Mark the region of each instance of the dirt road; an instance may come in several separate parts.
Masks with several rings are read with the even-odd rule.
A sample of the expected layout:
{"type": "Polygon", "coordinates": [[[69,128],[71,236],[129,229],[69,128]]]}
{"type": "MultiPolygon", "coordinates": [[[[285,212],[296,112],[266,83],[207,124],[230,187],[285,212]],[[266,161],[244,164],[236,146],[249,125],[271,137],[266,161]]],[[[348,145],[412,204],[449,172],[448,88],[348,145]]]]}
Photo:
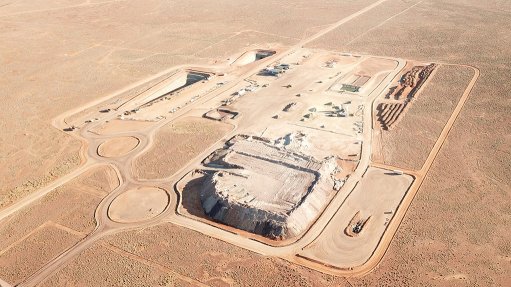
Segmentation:
{"type": "MultiPolygon", "coordinates": [[[[294,243],[286,246],[274,247],[230,233],[212,226],[176,214],[175,209],[178,199],[175,193],[168,191],[171,197],[169,206],[162,214],[152,219],[142,222],[125,224],[114,222],[108,217],[108,208],[113,200],[120,194],[138,184],[157,186],[163,186],[164,182],[160,180],[150,181],[138,181],[131,177],[131,160],[137,155],[151,147],[154,132],[170,120],[164,121],[155,125],[151,134],[145,134],[129,133],[141,140],[139,146],[133,154],[120,159],[100,159],[115,167],[121,181],[120,187],[110,194],[101,202],[96,211],[97,227],[92,234],[50,262],[26,280],[19,286],[35,286],[62,268],[71,260],[102,237],[117,232],[154,225],[166,221],[189,228],[242,247],[266,255],[279,256],[294,262],[325,272],[340,275],[359,275],[369,271],[376,266],[383,256],[403,217],[440,149],[471,91],[479,75],[478,69],[473,68],[476,72],[471,82],[441,134],[422,169],[416,174],[417,178],[398,211],[389,225],[377,249],[371,258],[361,266],[349,271],[337,271],[296,258],[295,255],[305,246],[317,238],[327,226],[344,200],[344,196],[336,196],[315,223],[304,236],[294,243]]],[[[95,150],[89,149],[87,163],[74,172],[60,179],[53,184],[28,197],[0,213],[0,219],[4,218],[42,197],[55,188],[63,184],[84,172],[98,162],[98,156],[95,150]]],[[[293,46],[270,60],[276,61],[337,28],[343,24],[363,14],[386,1],[381,0],[331,25],[317,33],[293,46]]],[[[363,133],[363,141],[370,143],[371,139],[373,108],[364,110],[364,126],[368,132],[363,133]]],[[[370,166],[371,144],[364,144],[361,152],[360,166],[370,166]]],[[[377,86],[365,103],[371,106],[378,95],[388,88],[388,84],[377,86]]],[[[79,135],[91,142],[96,142],[110,138],[114,136],[100,136],[84,131],[79,135]]],[[[346,189],[353,189],[365,170],[357,169],[346,185],[346,189]]],[[[58,117],[54,120],[54,125],[58,128],[66,127],[65,118],[84,108],[82,107],[58,117]]],[[[246,78],[266,67],[269,61],[263,61],[239,77],[246,78]]],[[[213,98],[218,94],[234,87],[236,83],[227,85],[219,91],[200,99],[200,102],[205,102],[213,98]]],[[[405,65],[405,61],[398,61],[398,66],[395,71],[387,76],[392,80],[405,65]]],[[[174,117],[179,117],[192,109],[191,107],[180,110],[174,117]]],[[[86,106],[91,107],[101,101],[96,101],[86,106]]],[[[178,172],[173,181],[182,174],[178,172]]],[[[116,96],[112,94],[109,98],[116,96]]]]}
{"type": "MultiPolygon", "coordinates": [[[[410,205],[421,186],[455,122],[475,85],[480,75],[479,69],[475,67],[467,65],[456,65],[471,68],[474,72],[474,76],[465,90],[454,110],[443,129],[433,148],[429,154],[424,164],[420,170],[412,173],[416,178],[396,213],[392,219],[377,248],[372,256],[363,265],[347,270],[335,269],[316,262],[307,261],[301,258],[295,257],[293,262],[330,274],[337,275],[358,277],[366,274],[376,267],[382,259],[386,252],[410,205]]],[[[396,167],[379,164],[378,166],[382,168],[396,169],[396,167]]],[[[443,63],[443,65],[452,65],[443,63]]]]}

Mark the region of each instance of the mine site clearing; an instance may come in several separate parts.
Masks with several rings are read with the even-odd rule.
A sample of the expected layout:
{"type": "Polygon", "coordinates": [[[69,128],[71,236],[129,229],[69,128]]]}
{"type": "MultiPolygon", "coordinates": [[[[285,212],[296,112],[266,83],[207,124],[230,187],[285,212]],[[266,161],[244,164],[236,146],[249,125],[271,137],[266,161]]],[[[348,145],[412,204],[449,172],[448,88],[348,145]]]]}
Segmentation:
{"type": "MultiPolygon", "coordinates": [[[[397,226],[400,219],[393,220],[403,201],[416,182],[416,173],[385,165],[378,161],[378,134],[397,124],[435,69],[436,65],[365,55],[356,55],[301,48],[287,54],[279,54],[279,50],[254,50],[243,52],[216,66],[200,67],[180,67],[146,84],[56,121],[56,126],[89,143],[88,164],[107,163],[116,169],[121,184],[98,205],[96,217],[99,226],[89,241],[96,240],[101,234],[118,230],[140,228],[162,222],[171,222],[262,254],[276,256],[324,272],[340,275],[360,274],[367,262],[376,256],[378,247],[384,250],[393,234],[385,234],[391,225],[397,226]]],[[[58,260],[64,260],[91,243],[86,240],[58,260]]],[[[39,272],[50,272],[50,267],[39,272]]]]}
{"type": "MultiPolygon", "coordinates": [[[[398,67],[398,61],[365,56],[337,55],[328,58],[328,54],[315,54],[303,50],[301,55],[291,55],[281,60],[282,64],[261,70],[241,83],[243,87],[236,91],[227,91],[227,98],[212,98],[213,106],[194,106],[197,110],[210,109],[204,116],[213,120],[236,122],[236,132],[260,136],[261,140],[251,140],[250,136],[239,135],[246,138],[233,145],[237,150],[229,151],[222,157],[207,163],[205,167],[214,167],[218,170],[198,170],[207,178],[203,184],[210,188],[200,187],[203,213],[218,222],[272,239],[284,240],[298,236],[310,226],[350,175],[337,164],[343,161],[358,166],[363,143],[363,123],[364,105],[371,106],[369,95],[398,67]],[[229,184],[236,188],[224,196],[216,189],[231,190],[229,184]],[[293,152],[287,165],[278,163],[293,152]],[[239,166],[239,170],[218,171],[222,168],[230,170],[230,166],[239,166]],[[257,215],[251,218],[251,208],[257,215]],[[295,160],[302,157],[303,165],[295,160]],[[338,177],[342,170],[344,177],[338,177]],[[278,206],[288,206],[279,210],[278,206]],[[255,183],[263,184],[259,188],[255,183]],[[261,196],[261,191],[268,191],[261,196]]],[[[119,107],[135,107],[119,115],[115,119],[129,123],[140,120],[155,122],[166,119],[167,115],[154,116],[156,111],[167,109],[171,115],[184,106],[217,89],[225,82],[210,82],[215,73],[191,70],[177,71],[165,81],[119,107]],[[167,101],[176,106],[165,105],[167,101]]],[[[241,55],[242,62],[246,63],[245,56],[241,55]]],[[[186,190],[182,194],[183,198],[188,196],[186,190]]],[[[208,158],[215,157],[214,151],[208,158]]]]}

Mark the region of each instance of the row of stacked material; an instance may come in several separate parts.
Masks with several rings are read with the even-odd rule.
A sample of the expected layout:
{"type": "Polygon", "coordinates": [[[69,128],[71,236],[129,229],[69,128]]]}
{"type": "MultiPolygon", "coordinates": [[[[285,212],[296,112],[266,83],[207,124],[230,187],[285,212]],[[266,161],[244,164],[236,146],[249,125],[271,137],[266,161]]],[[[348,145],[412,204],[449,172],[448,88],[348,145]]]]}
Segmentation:
{"type": "Polygon", "coordinates": [[[392,129],[392,127],[396,125],[401,117],[407,106],[410,102],[405,102],[403,103],[382,103],[378,105],[378,112],[377,117],[382,129],[387,130],[392,129]]]}
{"type": "Polygon", "coordinates": [[[377,118],[380,125],[383,130],[389,130],[396,126],[397,124],[402,118],[408,107],[415,98],[416,93],[417,93],[436,67],[435,63],[430,65],[419,66],[415,66],[404,74],[401,78],[398,85],[390,89],[389,93],[385,97],[387,102],[380,103],[377,108],[377,118]],[[406,97],[401,100],[402,96],[406,97]],[[390,99],[393,98],[394,102],[390,99]]]}
{"type": "Polygon", "coordinates": [[[437,65],[433,64],[428,64],[430,65],[422,66],[417,66],[413,68],[416,69],[414,77],[411,83],[412,84],[408,86],[412,89],[407,93],[406,98],[407,101],[410,101],[414,99],[416,94],[427,79],[431,74],[437,65]]]}
{"type": "Polygon", "coordinates": [[[402,78],[401,77],[400,85],[405,86],[412,87],[416,86],[417,82],[418,82],[420,73],[424,67],[425,66],[414,66],[411,70],[404,74],[402,78]]]}
{"type": "Polygon", "coordinates": [[[414,98],[415,94],[433,71],[436,66],[435,64],[430,64],[425,66],[415,66],[410,70],[405,73],[401,78],[398,85],[392,88],[386,96],[385,98],[388,99],[400,100],[403,95],[406,100],[410,100],[414,98]]]}

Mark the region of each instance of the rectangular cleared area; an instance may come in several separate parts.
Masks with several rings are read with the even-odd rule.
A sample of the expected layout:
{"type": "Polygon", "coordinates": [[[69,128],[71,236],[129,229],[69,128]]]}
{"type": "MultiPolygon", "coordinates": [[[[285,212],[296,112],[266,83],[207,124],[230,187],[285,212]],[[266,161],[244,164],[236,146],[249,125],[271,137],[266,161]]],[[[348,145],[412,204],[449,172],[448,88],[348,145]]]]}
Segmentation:
{"type": "Polygon", "coordinates": [[[362,265],[368,260],[377,246],[390,221],[398,208],[402,199],[407,192],[413,181],[413,177],[405,174],[401,175],[388,170],[370,167],[366,172],[361,180],[325,228],[319,237],[311,244],[304,248],[300,256],[332,266],[339,268],[347,268],[362,265]]]}

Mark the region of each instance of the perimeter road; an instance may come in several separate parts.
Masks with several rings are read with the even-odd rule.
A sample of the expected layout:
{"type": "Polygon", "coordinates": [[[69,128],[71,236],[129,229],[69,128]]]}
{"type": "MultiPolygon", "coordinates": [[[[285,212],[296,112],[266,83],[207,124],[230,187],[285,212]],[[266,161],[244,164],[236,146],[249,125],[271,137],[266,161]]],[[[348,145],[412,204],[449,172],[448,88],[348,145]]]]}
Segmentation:
{"type": "MultiPolygon", "coordinates": [[[[48,263],[18,286],[35,286],[59,270],[71,259],[79,254],[80,248],[74,248],[72,247],[48,263]]],[[[380,0],[330,25],[326,28],[292,46],[287,50],[283,52],[273,60],[277,61],[292,52],[334,30],[345,23],[373,9],[388,0],[380,0]]],[[[43,195],[51,191],[55,187],[65,183],[81,173],[88,167],[91,165],[89,159],[86,164],[74,172],[62,178],[53,184],[37,192],[37,195],[32,196],[23,204],[16,204],[10,210],[10,212],[3,212],[4,216],[0,215],[0,220],[6,216],[6,214],[10,214],[39,198],[43,195]]],[[[99,226],[94,234],[89,235],[86,239],[76,246],[84,247],[99,239],[105,234],[99,226]]],[[[63,119],[63,114],[53,120],[53,124],[58,127],[59,121],[63,119]]],[[[136,228],[136,226],[130,226],[130,228],[136,228]]],[[[141,226],[147,225],[149,224],[141,224],[141,226]]],[[[257,69],[262,68],[258,66],[257,69]]],[[[266,64],[265,62],[261,66],[266,64]]],[[[64,114],[70,114],[68,112],[64,114]]],[[[114,95],[109,96],[113,97],[114,95]]]]}
{"type": "Polygon", "coordinates": [[[329,274],[341,276],[359,277],[368,273],[372,270],[379,264],[386,252],[410,205],[421,186],[424,180],[453,126],[476,83],[480,75],[480,71],[478,68],[468,65],[447,64],[441,63],[443,65],[466,67],[474,70],[474,76],[465,90],[454,110],[443,129],[433,148],[430,152],[422,168],[418,172],[414,173],[417,177],[409,191],[406,195],[401,205],[397,210],[374,253],[367,262],[360,266],[352,268],[351,270],[342,269],[338,269],[324,265],[320,263],[309,261],[296,256],[291,261],[310,268],[329,274]]]}
{"type": "MultiPolygon", "coordinates": [[[[36,200],[41,198],[55,188],[71,180],[82,173],[93,164],[88,162],[69,174],[53,182],[53,183],[26,197],[22,200],[7,208],[1,211],[0,212],[0,221],[26,206],[36,200]]],[[[385,2],[389,0],[380,0],[344,18],[339,21],[332,24],[329,27],[322,30],[308,38],[301,41],[282,53],[280,58],[290,53],[297,48],[301,47],[313,41],[334,30],[349,21],[367,12],[385,2]]],[[[52,122],[55,127],[60,128],[65,127],[62,124],[67,116],[88,108],[114,97],[120,93],[155,78],[154,76],[151,76],[135,83],[125,88],[119,90],[107,96],[89,103],[84,106],[66,112],[56,117],[52,122]]],[[[183,65],[179,66],[173,67],[163,72],[156,74],[160,76],[179,67],[186,67],[183,65]]]]}
{"type": "Polygon", "coordinates": [[[444,64],[441,65],[459,66],[473,69],[474,75],[455,108],[451,116],[447,122],[423,166],[419,172],[416,180],[402,202],[402,206],[398,209],[395,216],[392,220],[395,224],[390,224],[388,229],[385,233],[374,255],[362,266],[353,270],[351,276],[361,276],[367,273],[376,267],[384,256],[386,252],[410,205],[421,186],[425,178],[438,154],[462,109],[473,89],[480,75],[480,71],[478,68],[468,65],[444,64]]]}

